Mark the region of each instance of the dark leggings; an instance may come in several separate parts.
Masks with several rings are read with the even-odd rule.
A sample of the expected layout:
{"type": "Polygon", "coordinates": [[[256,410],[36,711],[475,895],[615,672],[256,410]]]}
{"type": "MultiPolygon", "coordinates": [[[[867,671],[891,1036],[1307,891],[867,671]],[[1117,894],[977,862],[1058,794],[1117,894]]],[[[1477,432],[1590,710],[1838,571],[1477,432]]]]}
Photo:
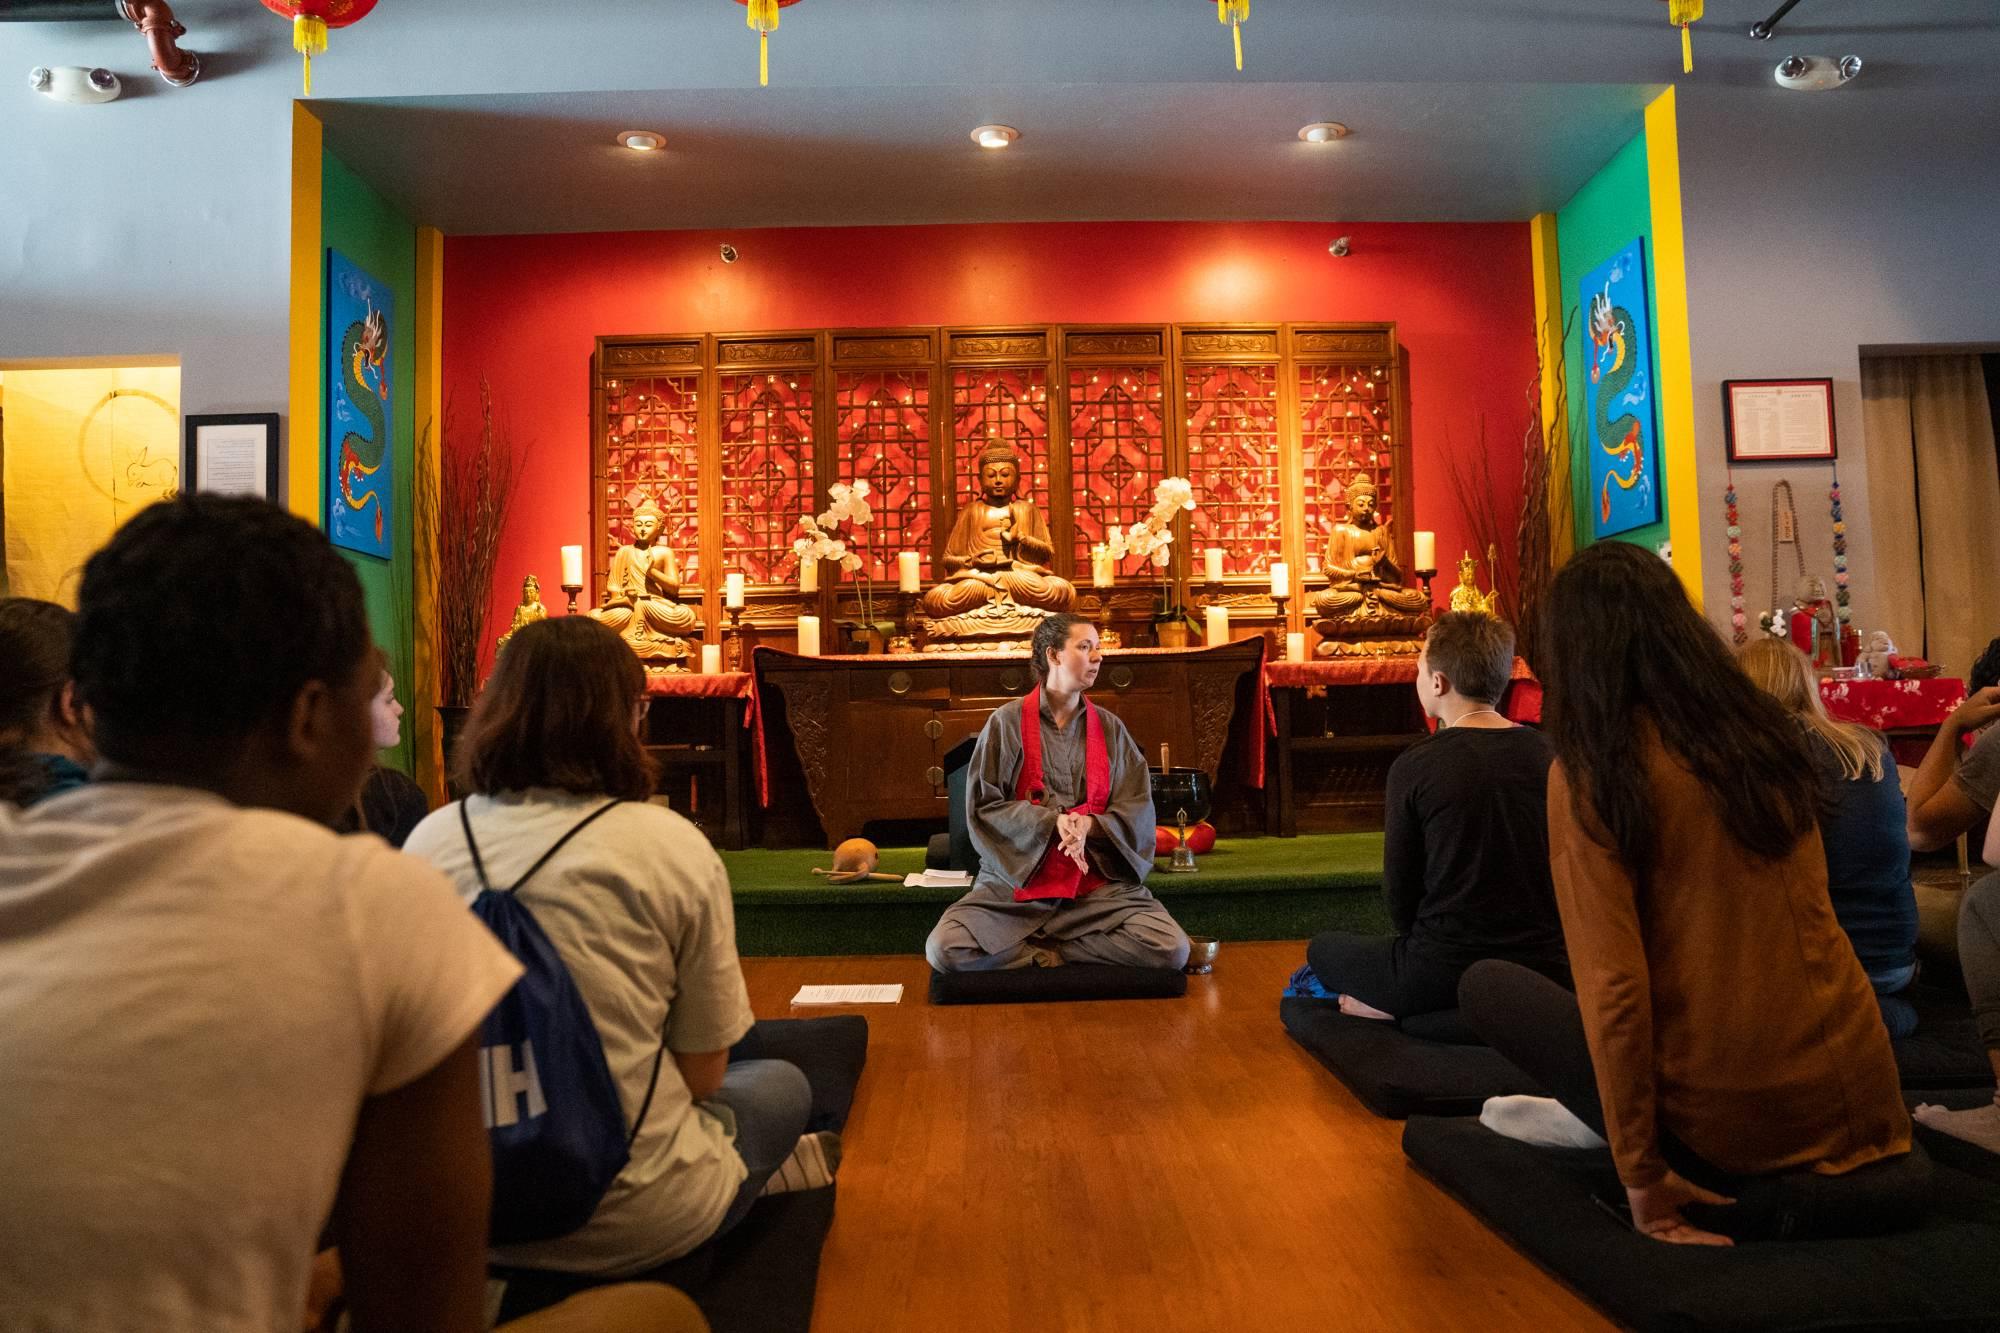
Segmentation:
{"type": "MultiPolygon", "coordinates": [[[[1458,984],[1467,964],[1440,960],[1410,936],[1373,936],[1334,931],[1320,934],[1309,942],[1306,959],[1325,989],[1353,998],[1399,1019],[1458,1008],[1458,984]]],[[[1548,969],[1566,981],[1568,971],[1560,964],[1548,964],[1548,969]]]]}
{"type": "MultiPolygon", "coordinates": [[[[1668,1132],[1661,1131],[1659,1149],[1670,1168],[1688,1180],[1737,1201],[1728,1207],[1692,1206],[1686,1211],[1690,1222],[1738,1239],[1753,1240],[1875,1235],[1902,1229],[1919,1221],[1927,1205],[1930,1166],[1921,1149],[1833,1176],[1805,1170],[1758,1176],[1734,1176],[1709,1165],[1668,1132]]],[[[1465,1022],[1489,1044],[1536,1081],[1602,1138],[1606,1133],[1605,1119],[1576,995],[1531,970],[1511,963],[1488,959],[1468,968],[1459,985],[1459,1006],[1465,1022]]]]}

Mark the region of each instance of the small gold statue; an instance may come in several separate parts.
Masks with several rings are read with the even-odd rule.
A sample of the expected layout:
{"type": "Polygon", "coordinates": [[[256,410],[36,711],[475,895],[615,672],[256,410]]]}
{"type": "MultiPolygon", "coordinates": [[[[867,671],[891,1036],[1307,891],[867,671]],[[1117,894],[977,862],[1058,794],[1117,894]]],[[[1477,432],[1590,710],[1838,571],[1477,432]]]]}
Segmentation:
{"type": "MultiPolygon", "coordinates": [[[[1477,560],[1467,551],[1458,563],[1459,581],[1449,597],[1449,609],[1453,612],[1470,612],[1498,617],[1499,592],[1497,584],[1491,592],[1482,593],[1476,583],[1477,560]]],[[[1489,562],[1493,561],[1496,553],[1489,547],[1489,562]]]]}
{"type": "Polygon", "coordinates": [[[1402,573],[1394,561],[1387,524],[1377,519],[1377,490],[1371,478],[1361,474],[1346,488],[1347,516],[1330,530],[1321,565],[1330,585],[1310,603],[1320,641],[1316,653],[1321,656],[1414,654],[1433,617],[1429,599],[1421,589],[1404,585],[1402,573]]]}
{"type": "Polygon", "coordinates": [[[514,634],[527,625],[544,620],[548,612],[542,601],[538,577],[531,573],[524,577],[521,600],[517,606],[509,629],[498,638],[495,649],[504,648],[514,634]]]}
{"type": "Polygon", "coordinates": [[[1012,446],[995,442],[981,452],[977,461],[981,497],[961,509],[942,556],[945,578],[921,597],[927,640],[942,645],[971,640],[1026,641],[1044,616],[1073,609],[1077,598],[1073,585],[1049,568],[1054,552],[1046,522],[1033,502],[1019,497],[1022,462],[1012,446]]]}
{"type": "Polygon", "coordinates": [[[676,665],[690,656],[687,642],[680,635],[700,632],[700,618],[696,610],[677,601],[680,585],[679,568],[670,547],[654,542],[664,518],[652,500],[646,500],[634,511],[631,520],[632,540],[619,548],[612,559],[601,606],[587,613],[623,636],[643,662],[676,665]]]}

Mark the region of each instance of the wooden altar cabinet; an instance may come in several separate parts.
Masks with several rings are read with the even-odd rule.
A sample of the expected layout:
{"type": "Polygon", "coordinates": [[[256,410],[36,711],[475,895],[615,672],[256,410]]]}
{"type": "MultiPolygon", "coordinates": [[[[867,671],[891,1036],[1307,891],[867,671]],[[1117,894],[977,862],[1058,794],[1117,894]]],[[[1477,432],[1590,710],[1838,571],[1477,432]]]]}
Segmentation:
{"type": "MultiPolygon", "coordinates": [[[[1033,688],[1030,664],[1022,654],[800,656],[762,645],[754,652],[754,670],[762,697],[781,696],[789,729],[811,799],[830,846],[860,833],[870,820],[947,819],[944,754],[965,738],[976,736],[993,709],[1033,688]]],[[[1222,770],[1234,719],[1243,738],[1238,750],[1249,754],[1241,780],[1261,783],[1263,637],[1206,649],[1127,649],[1107,652],[1091,700],[1124,721],[1152,764],[1157,764],[1162,741],[1170,746],[1174,765],[1203,768],[1221,787],[1239,776],[1222,770]]]]}

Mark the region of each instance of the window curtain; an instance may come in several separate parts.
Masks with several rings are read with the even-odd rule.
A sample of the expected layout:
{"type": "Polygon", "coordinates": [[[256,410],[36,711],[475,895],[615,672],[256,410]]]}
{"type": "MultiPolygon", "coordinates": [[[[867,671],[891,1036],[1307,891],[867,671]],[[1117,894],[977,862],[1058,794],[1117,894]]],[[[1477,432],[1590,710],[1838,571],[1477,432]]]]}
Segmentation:
{"type": "Polygon", "coordinates": [[[1981,358],[1973,355],[1864,358],[1861,369],[1876,581],[1883,603],[1877,616],[1905,654],[1918,653],[1957,677],[1967,675],[1974,659],[2000,630],[2000,455],[1996,455],[1994,417],[1981,358]]]}

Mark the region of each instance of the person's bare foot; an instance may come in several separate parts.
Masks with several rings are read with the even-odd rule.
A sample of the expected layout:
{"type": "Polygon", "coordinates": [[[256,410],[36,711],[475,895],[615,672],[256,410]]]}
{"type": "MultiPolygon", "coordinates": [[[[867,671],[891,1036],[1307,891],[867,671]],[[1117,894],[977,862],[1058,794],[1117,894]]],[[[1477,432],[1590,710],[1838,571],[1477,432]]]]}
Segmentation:
{"type": "Polygon", "coordinates": [[[1991,1102],[1968,1110],[1955,1111],[1931,1104],[1920,1104],[1913,1114],[1916,1121],[1924,1126],[1969,1142],[1990,1152],[2000,1154],[2000,1104],[1991,1102]]]}
{"type": "Polygon", "coordinates": [[[1382,1021],[1394,1021],[1394,1015],[1368,1005],[1350,995],[1342,994],[1339,998],[1338,1004],[1340,1012],[1346,1015],[1382,1021]]]}

